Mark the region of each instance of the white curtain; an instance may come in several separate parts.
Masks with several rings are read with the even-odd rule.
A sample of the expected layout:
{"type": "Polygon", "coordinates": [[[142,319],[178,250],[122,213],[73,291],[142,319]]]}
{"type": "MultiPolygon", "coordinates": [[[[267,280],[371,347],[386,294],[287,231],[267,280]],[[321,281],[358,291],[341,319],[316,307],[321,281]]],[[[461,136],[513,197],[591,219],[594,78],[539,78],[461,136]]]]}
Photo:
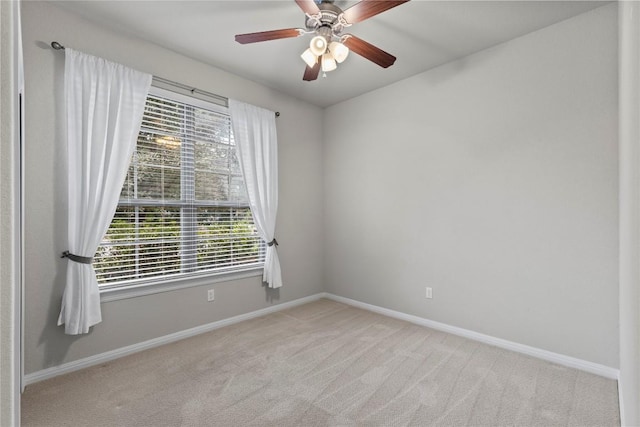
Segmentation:
{"type": "Polygon", "coordinates": [[[90,327],[101,322],[100,296],[95,272],[90,262],[114,215],[140,127],[146,98],[153,76],[108,61],[66,48],[65,53],[65,92],[68,182],[68,252],[62,255],[68,257],[66,284],[57,325],[65,324],[65,333],[73,335],[87,333],[90,327]]]}
{"type": "Polygon", "coordinates": [[[234,100],[230,99],[229,104],[230,113],[235,142],[237,146],[238,156],[248,194],[250,206],[256,226],[260,235],[267,243],[263,280],[272,288],[278,288],[282,286],[282,282],[280,264],[276,247],[275,231],[278,202],[278,183],[277,138],[274,112],[234,100]]]}

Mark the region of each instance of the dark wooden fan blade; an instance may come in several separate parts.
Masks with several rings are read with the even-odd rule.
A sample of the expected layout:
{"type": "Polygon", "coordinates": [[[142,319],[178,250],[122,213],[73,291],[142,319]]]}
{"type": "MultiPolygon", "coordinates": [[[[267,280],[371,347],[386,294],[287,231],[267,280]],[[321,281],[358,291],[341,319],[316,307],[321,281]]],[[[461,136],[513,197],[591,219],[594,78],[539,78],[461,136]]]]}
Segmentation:
{"type": "Polygon", "coordinates": [[[343,16],[346,21],[351,24],[363,21],[378,14],[409,1],[410,0],[401,0],[397,1],[385,0],[363,0],[343,12],[343,16]]]}
{"type": "Polygon", "coordinates": [[[355,53],[379,65],[384,68],[387,68],[395,63],[396,57],[369,43],[357,37],[350,34],[347,34],[343,40],[343,44],[355,53]]]}
{"type": "Polygon", "coordinates": [[[316,15],[321,12],[314,0],[295,0],[298,5],[306,14],[311,15],[316,15]]]}
{"type": "Polygon", "coordinates": [[[317,79],[321,66],[321,64],[319,60],[318,60],[314,66],[315,67],[311,67],[307,66],[304,73],[303,78],[304,81],[312,81],[317,79]]]}
{"type": "Polygon", "coordinates": [[[284,29],[252,33],[240,34],[235,36],[235,39],[238,43],[245,44],[279,39],[297,37],[301,35],[304,32],[302,30],[293,28],[294,29],[284,29]]]}

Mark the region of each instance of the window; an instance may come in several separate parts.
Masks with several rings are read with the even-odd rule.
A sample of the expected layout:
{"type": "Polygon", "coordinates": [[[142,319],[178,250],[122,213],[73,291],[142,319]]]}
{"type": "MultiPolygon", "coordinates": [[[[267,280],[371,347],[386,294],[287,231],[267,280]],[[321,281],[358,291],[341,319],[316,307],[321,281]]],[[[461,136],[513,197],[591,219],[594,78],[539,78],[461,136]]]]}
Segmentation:
{"type": "Polygon", "coordinates": [[[232,136],[230,119],[226,108],[152,87],[147,99],[141,128],[115,216],[94,258],[94,266],[101,289],[127,286],[133,284],[156,282],[198,274],[207,274],[261,268],[264,262],[264,244],[258,235],[251,214],[232,136]]]}

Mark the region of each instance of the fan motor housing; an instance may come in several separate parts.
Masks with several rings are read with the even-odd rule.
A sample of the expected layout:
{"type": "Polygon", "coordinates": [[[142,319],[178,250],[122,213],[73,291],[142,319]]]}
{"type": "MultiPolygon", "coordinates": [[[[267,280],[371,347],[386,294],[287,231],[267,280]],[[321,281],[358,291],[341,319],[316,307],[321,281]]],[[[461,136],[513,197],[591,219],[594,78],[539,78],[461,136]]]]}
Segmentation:
{"type": "Polygon", "coordinates": [[[330,28],[334,34],[338,34],[341,31],[342,27],[339,22],[339,16],[344,12],[339,7],[334,5],[332,1],[323,1],[317,5],[320,10],[320,14],[315,16],[307,17],[306,22],[306,28],[311,31],[316,31],[323,27],[330,28]]]}

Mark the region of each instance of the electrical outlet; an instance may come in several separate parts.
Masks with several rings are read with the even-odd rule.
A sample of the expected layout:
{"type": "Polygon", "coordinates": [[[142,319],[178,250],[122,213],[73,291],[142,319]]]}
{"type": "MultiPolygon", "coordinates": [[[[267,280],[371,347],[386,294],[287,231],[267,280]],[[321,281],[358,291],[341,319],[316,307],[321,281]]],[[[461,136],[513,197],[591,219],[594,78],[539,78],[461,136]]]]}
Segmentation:
{"type": "Polygon", "coordinates": [[[207,291],[207,301],[211,302],[212,301],[214,300],[214,289],[211,289],[207,291]]]}
{"type": "Polygon", "coordinates": [[[430,287],[426,287],[426,292],[425,297],[428,299],[432,299],[432,288],[430,287]]]}

